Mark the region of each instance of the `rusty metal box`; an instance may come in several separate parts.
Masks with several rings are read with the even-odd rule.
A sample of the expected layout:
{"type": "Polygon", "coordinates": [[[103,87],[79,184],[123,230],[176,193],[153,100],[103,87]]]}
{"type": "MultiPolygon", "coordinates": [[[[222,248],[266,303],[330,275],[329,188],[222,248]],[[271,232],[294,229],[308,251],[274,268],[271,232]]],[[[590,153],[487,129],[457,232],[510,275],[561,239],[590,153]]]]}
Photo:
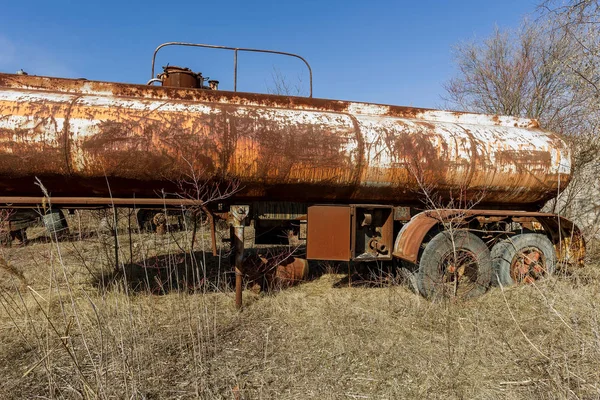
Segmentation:
{"type": "Polygon", "coordinates": [[[351,207],[340,205],[316,205],[308,208],[307,223],[307,259],[342,261],[349,261],[351,257],[351,207]]]}

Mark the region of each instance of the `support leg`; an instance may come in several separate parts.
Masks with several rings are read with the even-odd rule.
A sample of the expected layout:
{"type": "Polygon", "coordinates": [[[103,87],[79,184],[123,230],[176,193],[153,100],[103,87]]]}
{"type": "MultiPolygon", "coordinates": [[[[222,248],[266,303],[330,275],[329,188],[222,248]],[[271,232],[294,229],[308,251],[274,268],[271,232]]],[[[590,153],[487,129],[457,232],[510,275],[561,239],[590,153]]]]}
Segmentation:
{"type": "Polygon", "coordinates": [[[242,264],[244,256],[244,221],[249,211],[249,206],[233,206],[230,211],[231,223],[230,230],[231,244],[234,252],[236,287],[236,307],[241,310],[242,307],[242,264]]]}

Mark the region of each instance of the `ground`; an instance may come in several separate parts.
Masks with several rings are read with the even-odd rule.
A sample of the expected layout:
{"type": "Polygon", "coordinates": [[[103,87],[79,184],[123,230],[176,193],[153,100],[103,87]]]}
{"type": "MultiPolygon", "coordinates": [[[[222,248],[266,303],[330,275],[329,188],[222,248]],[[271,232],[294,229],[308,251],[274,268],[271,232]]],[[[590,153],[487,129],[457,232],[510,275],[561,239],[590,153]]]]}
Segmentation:
{"type": "MultiPolygon", "coordinates": [[[[1,249],[6,263],[0,270],[0,398],[200,399],[314,399],[495,398],[501,399],[600,398],[600,271],[592,260],[582,269],[565,272],[532,285],[492,289],[483,296],[469,301],[432,303],[415,294],[409,285],[399,283],[387,272],[349,280],[343,267],[317,265],[310,280],[295,287],[271,293],[244,292],[244,310],[235,310],[227,258],[214,258],[202,249],[209,249],[206,231],[199,232],[194,251],[190,253],[191,232],[181,231],[160,235],[136,232],[129,234],[127,224],[121,222],[119,233],[119,271],[115,271],[114,236],[105,232],[73,230],[69,238],[51,239],[30,227],[32,244],[1,249]]],[[[76,228],[77,220],[71,215],[70,224],[76,228]]]]}

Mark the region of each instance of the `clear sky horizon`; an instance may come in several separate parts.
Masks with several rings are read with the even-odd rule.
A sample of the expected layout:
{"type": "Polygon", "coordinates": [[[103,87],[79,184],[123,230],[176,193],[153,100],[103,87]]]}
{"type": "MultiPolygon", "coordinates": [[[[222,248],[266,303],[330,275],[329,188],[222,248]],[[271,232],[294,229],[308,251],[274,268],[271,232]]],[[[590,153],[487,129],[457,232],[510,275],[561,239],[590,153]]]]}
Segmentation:
{"type": "MultiPolygon", "coordinates": [[[[31,74],[136,83],[144,83],[149,79],[152,53],[158,44],[169,41],[182,41],[240,47],[262,48],[297,53],[309,60],[313,70],[315,97],[433,108],[443,107],[443,84],[456,74],[451,48],[459,42],[486,38],[495,28],[517,28],[526,14],[535,12],[536,0],[476,1],[375,1],[371,2],[308,0],[302,2],[266,1],[192,2],[122,1],[84,2],[30,0],[26,2],[4,1],[0,10],[0,72],[13,73],[21,68],[31,74]]],[[[240,54],[238,90],[266,93],[272,87],[273,71],[279,70],[293,86],[301,82],[305,91],[308,87],[308,75],[301,62],[276,56],[240,54]]],[[[166,48],[159,53],[157,67],[168,64],[189,67],[221,82],[222,90],[232,89],[233,53],[217,50],[179,49],[166,48]]]]}

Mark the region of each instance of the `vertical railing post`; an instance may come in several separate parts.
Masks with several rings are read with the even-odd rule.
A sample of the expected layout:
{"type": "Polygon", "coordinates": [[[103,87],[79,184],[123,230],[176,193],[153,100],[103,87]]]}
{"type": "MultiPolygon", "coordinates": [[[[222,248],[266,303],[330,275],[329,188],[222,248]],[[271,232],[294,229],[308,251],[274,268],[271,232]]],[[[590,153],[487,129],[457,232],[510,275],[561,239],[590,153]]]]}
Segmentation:
{"type": "Polygon", "coordinates": [[[236,48],[234,51],[234,92],[237,92],[237,74],[238,56],[238,51],[236,48]]]}

